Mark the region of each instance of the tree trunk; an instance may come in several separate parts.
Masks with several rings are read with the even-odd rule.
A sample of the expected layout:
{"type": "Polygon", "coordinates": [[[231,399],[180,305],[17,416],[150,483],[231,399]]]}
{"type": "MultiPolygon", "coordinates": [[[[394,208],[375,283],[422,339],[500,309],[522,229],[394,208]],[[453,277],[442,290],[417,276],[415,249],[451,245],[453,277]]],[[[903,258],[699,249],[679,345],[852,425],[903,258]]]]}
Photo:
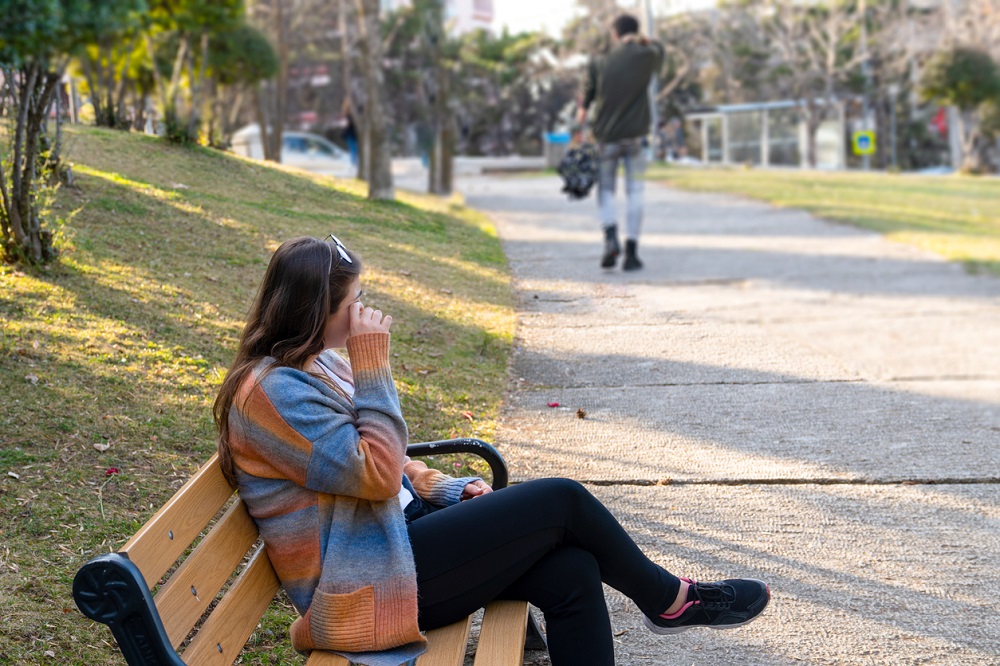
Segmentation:
{"type": "Polygon", "coordinates": [[[454,135],[453,123],[449,113],[450,85],[450,79],[446,64],[442,62],[438,53],[438,83],[434,109],[434,141],[430,159],[428,193],[440,195],[451,195],[453,186],[453,157],[454,135]]]}
{"type": "Polygon", "coordinates": [[[191,141],[196,141],[202,115],[203,93],[205,85],[207,65],[209,54],[209,32],[204,32],[200,38],[201,60],[197,77],[193,75],[193,66],[189,65],[189,72],[190,104],[187,134],[191,141]]]}
{"type": "Polygon", "coordinates": [[[388,135],[383,96],[382,41],[379,20],[379,0],[356,0],[357,4],[359,34],[361,39],[363,69],[366,97],[365,122],[368,147],[366,157],[370,177],[368,181],[368,198],[376,200],[394,200],[394,191],[391,167],[391,149],[388,135]]]}
{"type": "Polygon", "coordinates": [[[983,173],[985,161],[981,145],[979,127],[972,113],[960,110],[957,114],[959,136],[961,141],[962,156],[961,171],[967,173],[983,173]]]}
{"type": "Polygon", "coordinates": [[[288,29],[283,0],[278,0],[275,4],[275,24],[279,65],[275,93],[274,120],[271,133],[272,144],[271,149],[272,159],[280,163],[283,143],[283,130],[286,122],[287,110],[289,49],[288,29]]]}
{"type": "Polygon", "coordinates": [[[807,163],[809,167],[815,169],[818,162],[818,155],[817,136],[819,125],[811,115],[806,123],[807,129],[807,163]]]}
{"type": "Polygon", "coordinates": [[[259,136],[263,158],[267,161],[278,161],[278,157],[273,154],[269,131],[269,120],[266,110],[262,88],[263,84],[259,83],[254,92],[254,100],[255,108],[259,130],[259,136]]]}
{"type": "Polygon", "coordinates": [[[14,100],[17,111],[10,165],[11,175],[9,187],[5,177],[3,184],[3,202],[6,221],[4,231],[8,240],[13,240],[13,248],[8,243],[8,249],[21,258],[33,263],[43,262],[51,256],[51,234],[42,229],[36,196],[37,182],[38,147],[42,130],[52,98],[58,87],[62,75],[61,71],[46,71],[37,63],[30,63],[17,73],[17,83],[13,84],[14,100]]]}

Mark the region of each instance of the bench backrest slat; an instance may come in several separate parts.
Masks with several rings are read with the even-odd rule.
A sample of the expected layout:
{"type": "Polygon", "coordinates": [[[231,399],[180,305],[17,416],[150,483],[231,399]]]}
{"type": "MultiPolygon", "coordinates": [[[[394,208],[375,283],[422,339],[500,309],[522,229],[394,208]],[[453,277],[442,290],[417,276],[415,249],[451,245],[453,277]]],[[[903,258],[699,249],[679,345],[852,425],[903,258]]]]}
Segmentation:
{"type": "Polygon", "coordinates": [[[209,521],[218,513],[234,492],[225,480],[218,464],[216,454],[131,538],[119,552],[126,554],[142,573],[150,590],[186,550],[209,521]]]}
{"type": "Polygon", "coordinates": [[[155,597],[155,602],[171,644],[176,648],[180,645],[250,550],[258,536],[258,532],[242,500],[237,500],[157,593],[155,597]]]}
{"type": "Polygon", "coordinates": [[[200,666],[230,666],[236,660],[279,588],[279,582],[262,546],[254,555],[247,566],[227,592],[183,653],[182,657],[185,663],[200,666]]]}

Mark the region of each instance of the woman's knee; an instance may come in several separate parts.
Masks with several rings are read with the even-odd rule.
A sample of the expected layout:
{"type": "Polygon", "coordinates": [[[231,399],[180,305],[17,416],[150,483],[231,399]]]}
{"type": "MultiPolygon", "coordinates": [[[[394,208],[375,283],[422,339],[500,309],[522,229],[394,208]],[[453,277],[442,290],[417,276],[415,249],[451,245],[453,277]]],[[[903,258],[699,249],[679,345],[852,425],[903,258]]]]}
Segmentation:
{"type": "Polygon", "coordinates": [[[580,483],[572,479],[560,477],[553,477],[527,482],[531,484],[537,484],[538,488],[551,497],[556,499],[579,500],[588,501],[594,498],[589,491],[580,483]]]}

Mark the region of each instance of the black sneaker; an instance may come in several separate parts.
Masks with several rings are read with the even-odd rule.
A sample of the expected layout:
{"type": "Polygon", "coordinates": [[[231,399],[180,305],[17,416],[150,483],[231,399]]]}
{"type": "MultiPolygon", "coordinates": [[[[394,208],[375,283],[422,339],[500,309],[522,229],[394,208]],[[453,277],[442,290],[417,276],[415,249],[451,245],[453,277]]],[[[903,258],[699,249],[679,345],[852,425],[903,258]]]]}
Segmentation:
{"type": "Polygon", "coordinates": [[[669,616],[663,615],[652,618],[642,616],[646,625],[652,632],[659,634],[676,634],[693,627],[703,626],[715,629],[727,629],[742,626],[754,620],[768,604],[770,597],[769,587],[762,581],[751,579],[732,579],[714,583],[699,583],[682,578],[690,584],[687,601],[679,611],[669,616]]]}
{"type": "Polygon", "coordinates": [[[616,232],[612,227],[610,232],[606,231],[606,235],[604,253],[602,257],[600,266],[603,268],[613,268],[620,253],[620,247],[616,232]]]}

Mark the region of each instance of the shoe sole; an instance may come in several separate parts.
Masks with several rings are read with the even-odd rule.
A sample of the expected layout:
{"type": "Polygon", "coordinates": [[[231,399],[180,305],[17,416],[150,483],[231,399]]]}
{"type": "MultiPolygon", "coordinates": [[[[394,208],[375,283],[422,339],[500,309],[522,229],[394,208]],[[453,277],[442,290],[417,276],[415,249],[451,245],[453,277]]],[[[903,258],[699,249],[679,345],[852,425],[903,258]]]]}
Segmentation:
{"type": "Polygon", "coordinates": [[[652,632],[659,635],[675,635],[691,629],[702,628],[707,628],[717,630],[724,630],[738,628],[749,624],[758,619],[769,603],[771,597],[769,586],[761,581],[755,581],[765,585],[767,600],[758,614],[748,620],[740,623],[719,625],[711,625],[697,624],[674,627],[662,627],[655,624],[647,617],[643,613],[643,621],[647,628],[652,632]]]}

